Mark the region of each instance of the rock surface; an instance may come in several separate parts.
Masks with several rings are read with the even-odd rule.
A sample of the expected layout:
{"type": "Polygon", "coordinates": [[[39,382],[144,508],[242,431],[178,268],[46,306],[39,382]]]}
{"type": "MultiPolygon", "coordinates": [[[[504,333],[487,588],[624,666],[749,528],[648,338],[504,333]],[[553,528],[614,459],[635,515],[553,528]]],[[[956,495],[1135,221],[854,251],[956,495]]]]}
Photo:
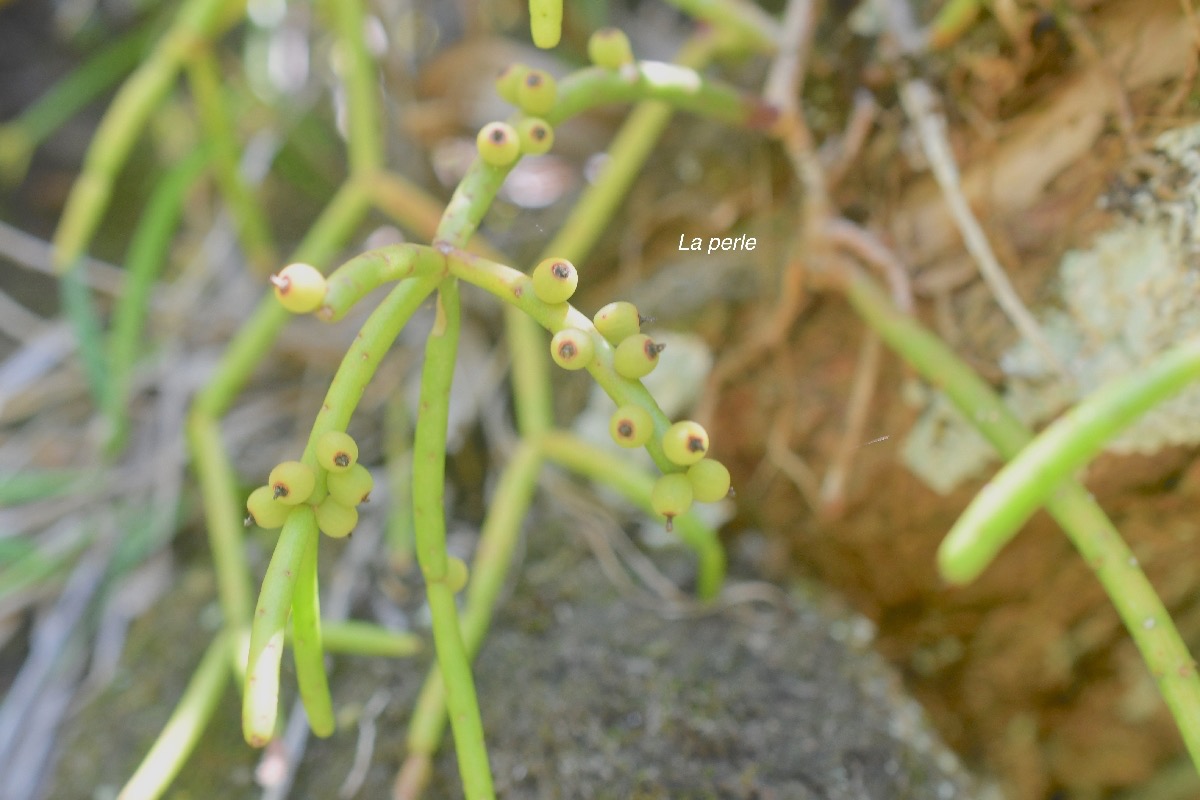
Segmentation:
{"type": "MultiPolygon", "coordinates": [[[[673,619],[616,591],[586,547],[565,545],[557,534],[533,537],[526,561],[477,663],[478,685],[498,795],[511,800],[566,798],[775,798],[790,800],[964,800],[985,797],[925,724],[922,713],[868,647],[871,625],[861,618],[833,616],[797,594],[783,602],[731,605],[719,611],[673,619]]],[[[196,614],[181,608],[205,595],[185,580],[181,590],[137,626],[116,683],[76,720],[51,798],[111,797],[141,758],[195,660],[180,656],[184,649],[202,646],[201,636],[182,643],[168,621],[196,614]],[[178,646],[161,650],[170,635],[178,646]]],[[[352,768],[370,696],[388,698],[373,723],[374,743],[356,798],[386,798],[403,754],[404,729],[427,662],[341,657],[331,676],[340,729],[329,740],[309,740],[290,798],[337,798],[352,768]]],[[[252,781],[257,755],[239,742],[236,699],[229,693],[201,748],[173,787],[179,796],[260,797],[262,791],[252,781]]],[[[449,747],[439,756],[428,798],[462,797],[453,753],[449,747]]],[[[689,558],[667,559],[681,576],[691,573],[689,558]]],[[[285,674],[285,692],[295,683],[285,674]]]]}
{"type": "MultiPolygon", "coordinates": [[[[572,565],[568,574],[535,582],[527,578],[504,612],[480,660],[480,689],[498,787],[505,798],[787,798],[791,800],[948,800],[981,796],[929,731],[917,706],[900,695],[898,685],[861,641],[871,628],[863,619],[833,620],[810,603],[793,597],[790,610],[734,608],[695,618],[671,620],[619,597],[589,556],[572,565]]],[[[453,766],[443,759],[443,774],[453,766]]]]}

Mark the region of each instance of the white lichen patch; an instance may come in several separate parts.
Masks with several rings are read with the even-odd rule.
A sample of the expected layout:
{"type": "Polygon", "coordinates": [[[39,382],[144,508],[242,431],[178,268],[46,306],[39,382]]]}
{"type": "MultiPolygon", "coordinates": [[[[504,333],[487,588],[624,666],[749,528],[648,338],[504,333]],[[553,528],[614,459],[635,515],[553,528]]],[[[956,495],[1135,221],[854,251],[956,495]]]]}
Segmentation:
{"type": "MultiPolygon", "coordinates": [[[[1144,366],[1165,350],[1191,335],[1200,334],[1200,145],[1200,125],[1163,133],[1151,154],[1150,175],[1124,197],[1126,219],[1097,237],[1090,249],[1067,252],[1059,266],[1061,307],[1042,312],[1040,325],[1068,374],[1049,369],[1036,351],[1022,341],[1003,355],[999,363],[1007,378],[1003,393],[1007,405],[1028,425],[1043,423],[1106,383],[1144,366]]],[[[981,473],[996,454],[942,395],[936,396],[910,433],[903,450],[904,463],[935,490],[943,494],[981,473]]],[[[1122,453],[1154,453],[1167,446],[1200,443],[1200,384],[1152,410],[1110,443],[1109,450],[1122,453]]]]}

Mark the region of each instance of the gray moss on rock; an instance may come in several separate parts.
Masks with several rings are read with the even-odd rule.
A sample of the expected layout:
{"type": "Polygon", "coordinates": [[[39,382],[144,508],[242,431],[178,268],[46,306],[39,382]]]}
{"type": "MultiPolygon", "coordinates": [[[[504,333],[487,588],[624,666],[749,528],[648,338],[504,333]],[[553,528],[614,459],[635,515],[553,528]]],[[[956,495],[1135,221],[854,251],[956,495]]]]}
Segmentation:
{"type": "MultiPolygon", "coordinates": [[[[563,532],[552,526],[535,526],[525,563],[477,662],[477,682],[498,796],[511,800],[563,798],[777,798],[791,800],[959,800],[985,798],[927,725],[921,711],[869,647],[871,627],[863,618],[833,615],[796,594],[785,609],[743,605],[700,616],[673,618],[617,592],[588,550],[563,544],[563,532]]],[[[50,798],[114,797],[169,713],[209,634],[180,636],[206,595],[193,589],[212,582],[190,580],[137,623],[115,684],[73,719],[63,738],[66,748],[50,798]]],[[[338,657],[331,679],[339,728],[329,740],[308,740],[289,798],[338,798],[360,747],[364,709],[384,698],[383,711],[372,719],[373,744],[356,798],[387,798],[403,755],[408,716],[428,666],[428,655],[420,660],[338,657]]],[[[253,777],[259,754],[241,743],[237,700],[230,688],[198,751],[172,787],[172,797],[261,798],[253,777]]],[[[449,735],[426,798],[462,797],[449,735]]],[[[693,569],[690,556],[660,557],[684,581],[693,569]]],[[[288,670],[283,682],[290,706],[295,680],[288,670]]],[[[419,603],[420,587],[412,584],[406,596],[419,603]]]]}

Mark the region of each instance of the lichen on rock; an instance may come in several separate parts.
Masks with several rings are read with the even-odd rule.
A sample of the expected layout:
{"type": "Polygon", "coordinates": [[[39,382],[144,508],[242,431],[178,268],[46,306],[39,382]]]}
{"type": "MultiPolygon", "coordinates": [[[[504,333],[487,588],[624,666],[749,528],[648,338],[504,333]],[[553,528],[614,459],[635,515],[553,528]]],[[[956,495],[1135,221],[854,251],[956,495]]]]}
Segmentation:
{"type": "MultiPolygon", "coordinates": [[[[1123,198],[1124,220],[1096,237],[1090,249],[1068,251],[1059,264],[1061,306],[1041,313],[1041,327],[1060,361],[1069,366],[1067,375],[1051,369],[1033,347],[1021,340],[999,359],[1006,379],[1002,398],[1020,419],[1033,426],[1043,423],[1103,385],[1141,367],[1178,342],[1200,331],[1200,124],[1163,133],[1148,155],[1152,164],[1149,176],[1123,198]]],[[[905,464],[934,490],[944,494],[981,472],[996,454],[940,394],[926,409],[908,436],[902,453],[905,464]]],[[[1200,443],[1200,384],[1159,405],[1109,443],[1111,452],[1151,454],[1170,446],[1200,443]]]]}

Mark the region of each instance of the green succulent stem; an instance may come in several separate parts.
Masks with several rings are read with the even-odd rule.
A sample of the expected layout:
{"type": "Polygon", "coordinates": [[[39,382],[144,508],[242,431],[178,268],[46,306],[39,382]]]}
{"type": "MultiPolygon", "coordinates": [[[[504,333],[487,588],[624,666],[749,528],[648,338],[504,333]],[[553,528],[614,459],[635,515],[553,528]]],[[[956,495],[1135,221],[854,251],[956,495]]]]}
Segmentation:
{"type": "Polygon", "coordinates": [[[443,207],[441,203],[418,185],[398,174],[384,170],[379,170],[361,179],[364,183],[374,204],[380,211],[396,220],[406,231],[426,240],[432,240],[442,217],[443,207]]]}
{"type": "Polygon", "coordinates": [[[215,712],[230,674],[228,666],[233,656],[234,638],[229,631],[222,631],[213,639],[188,683],[181,698],[148,752],[118,795],[118,800],[155,800],[165,794],[171,782],[180,771],[215,712]]]}
{"type": "Polygon", "coordinates": [[[188,417],[186,425],[187,440],[196,472],[200,479],[201,496],[206,516],[208,539],[216,575],[217,593],[226,628],[233,631],[242,630],[250,622],[252,607],[251,572],[244,553],[244,533],[241,501],[238,497],[236,475],[220,436],[220,428],[216,419],[193,410],[188,417]]]}
{"type": "Polygon", "coordinates": [[[461,322],[461,309],[457,279],[447,278],[439,285],[434,326],[426,342],[413,453],[413,512],[417,559],[427,584],[439,670],[448,689],[447,697],[459,765],[466,795],[471,800],[494,797],[489,762],[469,659],[462,636],[454,594],[444,580],[447,573],[446,532],[444,498],[446,446],[450,397],[461,322]]]}
{"type": "MultiPolygon", "coordinates": [[[[317,469],[316,444],[323,434],[332,430],[345,431],[369,383],[392,344],[416,311],[434,291],[441,279],[439,273],[402,281],[392,289],[382,303],[371,313],[338,367],[315,419],[301,460],[317,469]]],[[[319,503],[325,496],[325,473],[321,469],[318,483],[310,502],[319,503]]]]}
{"type": "MultiPolygon", "coordinates": [[[[450,393],[461,323],[461,310],[457,278],[447,277],[438,288],[435,322],[426,344],[413,452],[413,522],[417,560],[425,577],[431,610],[439,674],[448,690],[447,697],[460,772],[466,796],[472,800],[494,797],[494,790],[468,652],[463,637],[453,590],[444,582],[447,570],[444,505],[445,460],[450,393]]],[[[434,247],[443,254],[468,244],[512,166],[492,166],[477,157],[450,199],[434,237],[434,247]]]]}
{"type": "Polygon", "coordinates": [[[243,734],[247,743],[255,747],[262,747],[274,736],[278,714],[280,669],[287,621],[306,549],[315,546],[318,531],[314,511],[308,504],[300,504],[292,510],[283,526],[263,581],[251,628],[242,711],[243,734]]]}
{"type": "Polygon", "coordinates": [[[1113,437],[1148,411],[1200,378],[1200,339],[1192,339],[1166,352],[1141,369],[1097,389],[1040,433],[994,476],[955,523],[939,549],[938,560],[943,575],[954,583],[970,582],[982,572],[1036,510],[1047,503],[1063,483],[1100,453],[1113,437]]]}
{"type": "MultiPolygon", "coordinates": [[[[211,48],[203,48],[194,54],[188,65],[188,76],[205,142],[213,157],[213,174],[225,202],[247,260],[260,273],[265,275],[277,266],[278,256],[265,211],[240,173],[237,141],[234,127],[227,111],[222,86],[223,80],[215,54],[211,48]]],[[[148,210],[155,209],[152,200],[148,210]]]]}
{"type": "Polygon", "coordinates": [[[531,23],[531,32],[534,43],[539,48],[548,49],[557,46],[561,37],[563,10],[563,0],[529,0],[529,11],[531,23]]]}
{"type": "Polygon", "coordinates": [[[414,443],[413,508],[418,563],[428,582],[440,581],[446,573],[444,498],[446,439],[449,413],[449,402],[460,323],[457,282],[448,278],[439,285],[433,329],[426,343],[414,443]]]}
{"type": "Polygon", "coordinates": [[[335,269],[329,277],[324,301],[317,313],[320,318],[327,321],[338,321],[364,296],[382,285],[418,275],[425,276],[433,275],[444,269],[445,259],[441,253],[428,246],[412,244],[398,244],[367,251],[351,259],[335,269]]]}
{"type": "Polygon", "coordinates": [[[328,737],[333,733],[335,725],[327,674],[325,669],[321,622],[317,566],[319,536],[311,536],[308,540],[301,560],[292,600],[292,646],[299,692],[311,730],[319,737],[328,737]]]}
{"type": "MultiPolygon", "coordinates": [[[[1142,654],[1178,726],[1194,763],[1200,766],[1200,684],[1195,663],[1171,619],[1131,550],[1089,492],[1077,482],[1066,477],[1046,500],[1046,508],[1093,570],[1142,654]]],[[[866,275],[854,271],[843,287],[847,299],[868,325],[911,366],[944,391],[950,399],[1006,460],[1015,459],[1034,437],[983,380],[946,345],[909,315],[898,311],[866,275]]],[[[964,580],[977,573],[986,559],[965,558],[966,567],[954,563],[952,579],[964,580]]],[[[1160,386],[1149,393],[1164,392],[1176,379],[1159,375],[1160,386]]],[[[1156,368],[1169,374],[1182,368],[1177,361],[1156,368]]],[[[1089,435],[1102,438],[1103,427],[1089,435]]],[[[961,547],[955,546],[956,557],[961,557],[961,547]]]]}
{"type": "Polygon", "coordinates": [[[433,630],[440,674],[447,688],[447,701],[460,775],[467,800],[489,800],[495,796],[488,757],[468,653],[462,638],[454,592],[444,581],[439,580],[427,585],[427,594],[433,621],[433,630]]]}
{"type": "Polygon", "coordinates": [[[456,189],[445,209],[434,237],[434,246],[464,247],[466,243],[474,234],[491,205],[504,181],[514,165],[496,166],[487,163],[477,156],[456,189]]]}
{"type": "Polygon", "coordinates": [[[750,47],[760,52],[774,52],[778,45],[778,22],[755,5],[741,0],[667,0],[673,5],[696,19],[705,21],[723,34],[744,42],[750,47]]]}
{"type": "MultiPolygon", "coordinates": [[[[482,644],[494,613],[495,605],[505,583],[519,536],[521,523],[531,504],[543,458],[537,443],[526,439],[519,444],[502,472],[480,533],[479,541],[470,571],[471,577],[466,590],[466,601],[461,620],[461,634],[467,661],[473,660],[482,644]]],[[[408,751],[418,759],[431,756],[440,745],[446,724],[446,683],[440,670],[435,666],[424,683],[413,712],[407,738],[408,751]]]]}
{"type": "Polygon", "coordinates": [[[150,115],[172,87],[182,66],[197,46],[218,36],[237,17],[246,0],[187,0],[180,9],[174,23],[149,56],[123,85],[103,118],[86,155],[82,171],[71,191],[54,237],[55,264],[61,271],[75,263],[87,248],[109,203],[116,176],[127,160],[150,115]]]}
{"type": "Polygon", "coordinates": [[[379,113],[380,95],[375,64],[367,49],[365,36],[366,22],[364,3],[360,0],[330,0],[324,4],[332,12],[338,37],[337,44],[342,80],[347,92],[348,128],[348,156],[352,177],[368,177],[377,172],[383,163],[383,147],[381,121],[379,113]]]}
{"type": "Polygon", "coordinates": [[[664,101],[677,110],[691,111],[728,124],[755,129],[767,129],[778,118],[776,109],[759,97],[748,94],[724,84],[706,79],[693,69],[677,64],[653,61],[638,61],[632,80],[624,73],[597,67],[585,68],[571,74],[558,83],[558,102],[545,116],[547,122],[555,126],[567,119],[597,106],[653,100],[664,101]]]}
{"type": "Polygon", "coordinates": [[[394,631],[373,623],[357,620],[338,621],[326,620],[321,623],[321,641],[323,650],[328,653],[338,653],[365,656],[397,658],[409,657],[419,653],[425,648],[421,637],[405,631],[394,631]]]}

